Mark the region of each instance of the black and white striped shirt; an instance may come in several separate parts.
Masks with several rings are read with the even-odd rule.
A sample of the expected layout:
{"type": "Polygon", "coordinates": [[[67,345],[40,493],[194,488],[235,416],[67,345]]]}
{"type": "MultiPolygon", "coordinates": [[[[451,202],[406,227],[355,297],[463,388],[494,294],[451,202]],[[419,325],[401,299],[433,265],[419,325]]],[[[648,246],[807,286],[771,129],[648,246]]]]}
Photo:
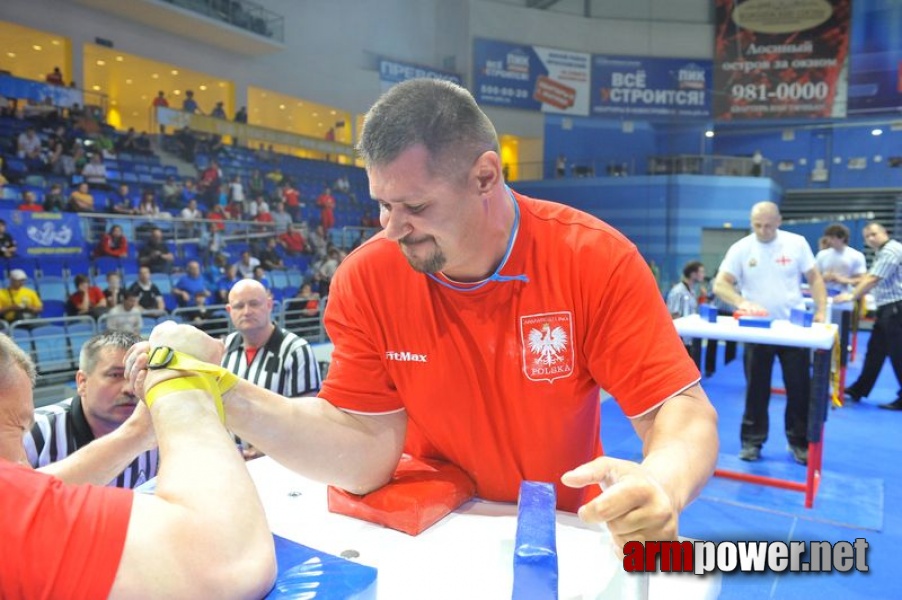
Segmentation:
{"type": "MultiPolygon", "coordinates": [[[[80,397],[75,396],[63,401],[36,409],[34,415],[35,423],[31,431],[24,436],[24,443],[28,459],[33,468],[39,468],[60,460],[93,441],[95,437],[85,416],[80,397]]],[[[141,454],[120,474],[107,485],[123,488],[131,489],[143,484],[156,475],[158,467],[158,452],[156,448],[141,454]]]]}
{"type": "Polygon", "coordinates": [[[877,252],[875,260],[869,272],[870,274],[880,278],[879,282],[873,290],[874,299],[878,308],[887,304],[891,304],[902,300],[902,243],[890,238],[877,252]]]}
{"type": "Polygon", "coordinates": [[[286,397],[292,398],[310,394],[319,390],[322,382],[319,366],[311,346],[302,338],[293,333],[276,326],[266,344],[259,348],[251,363],[247,363],[246,348],[241,332],[233,332],[226,338],[225,345],[226,350],[221,365],[229,371],[250,382],[286,397]]]}

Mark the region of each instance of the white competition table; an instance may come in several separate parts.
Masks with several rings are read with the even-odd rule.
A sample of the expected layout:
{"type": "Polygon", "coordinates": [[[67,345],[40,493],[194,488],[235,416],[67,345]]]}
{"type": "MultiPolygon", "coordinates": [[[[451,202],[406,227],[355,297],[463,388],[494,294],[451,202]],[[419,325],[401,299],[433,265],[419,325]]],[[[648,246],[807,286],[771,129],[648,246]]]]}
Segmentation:
{"type": "Polygon", "coordinates": [[[697,314],[675,319],[674,324],[679,334],[693,339],[693,352],[699,352],[701,339],[709,339],[808,348],[815,351],[809,409],[808,441],[809,449],[806,482],[802,483],[717,469],[715,475],[723,477],[804,492],[806,508],[811,508],[820,483],[823,451],[823,432],[829,398],[830,358],[837,336],[837,325],[813,323],[811,327],[804,327],[793,324],[786,320],[774,320],[770,328],[740,326],[737,319],[729,316],[718,316],[716,323],[707,321],[697,314]]]}
{"type": "MultiPolygon", "coordinates": [[[[472,500],[418,536],[412,536],[353,518],[328,512],[325,486],[295,474],[267,456],[248,462],[248,468],[259,492],[273,533],[314,549],[338,556],[346,550],[356,550],[360,555],[355,561],[378,569],[377,588],[378,598],[391,600],[452,599],[483,600],[510,599],[513,587],[513,556],[517,517],[517,505],[472,500]]],[[[609,534],[605,528],[585,524],[573,513],[557,512],[557,546],[559,566],[559,596],[561,600],[627,598],[634,587],[613,552],[609,534]]],[[[720,574],[710,573],[702,577],[689,574],[660,573],[649,575],[648,598],[717,598],[721,585],[720,574]]]]}

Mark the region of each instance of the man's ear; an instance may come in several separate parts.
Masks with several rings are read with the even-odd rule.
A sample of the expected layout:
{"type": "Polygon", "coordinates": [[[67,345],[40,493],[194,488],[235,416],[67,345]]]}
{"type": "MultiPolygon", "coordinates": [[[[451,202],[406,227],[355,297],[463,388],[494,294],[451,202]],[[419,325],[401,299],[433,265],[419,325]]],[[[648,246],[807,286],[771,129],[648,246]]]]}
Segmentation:
{"type": "Polygon", "coordinates": [[[501,172],[501,166],[498,154],[491,150],[485,152],[476,159],[473,167],[473,171],[477,185],[479,194],[486,194],[496,185],[502,181],[501,172]]]}

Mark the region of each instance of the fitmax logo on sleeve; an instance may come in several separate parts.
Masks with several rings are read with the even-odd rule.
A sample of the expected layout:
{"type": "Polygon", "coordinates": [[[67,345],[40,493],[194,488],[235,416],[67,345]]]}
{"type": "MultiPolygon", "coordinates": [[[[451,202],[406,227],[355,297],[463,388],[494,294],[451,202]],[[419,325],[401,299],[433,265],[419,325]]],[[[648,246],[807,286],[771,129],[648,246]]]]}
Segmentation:
{"type": "Polygon", "coordinates": [[[405,362],[417,362],[426,363],[428,362],[426,354],[419,354],[406,351],[386,351],[385,355],[387,360],[405,362]]]}

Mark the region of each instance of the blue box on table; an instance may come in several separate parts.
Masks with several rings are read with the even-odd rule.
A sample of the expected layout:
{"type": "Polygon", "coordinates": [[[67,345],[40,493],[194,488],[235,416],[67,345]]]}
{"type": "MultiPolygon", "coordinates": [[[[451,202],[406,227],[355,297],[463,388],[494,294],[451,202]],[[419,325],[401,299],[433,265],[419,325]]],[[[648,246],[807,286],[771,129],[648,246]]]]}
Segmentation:
{"type": "Polygon", "coordinates": [[[711,305],[707,304],[703,304],[699,306],[698,313],[700,317],[704,320],[710,322],[715,323],[717,322],[718,312],[717,308],[711,305]]]}
{"type": "Polygon", "coordinates": [[[794,309],[791,309],[790,320],[792,324],[804,327],[811,327],[813,322],[813,314],[803,309],[794,309]]]}
{"type": "Polygon", "coordinates": [[[754,316],[751,315],[747,316],[740,316],[738,319],[738,326],[745,327],[770,328],[773,321],[772,317],[762,316],[754,316]]]}

